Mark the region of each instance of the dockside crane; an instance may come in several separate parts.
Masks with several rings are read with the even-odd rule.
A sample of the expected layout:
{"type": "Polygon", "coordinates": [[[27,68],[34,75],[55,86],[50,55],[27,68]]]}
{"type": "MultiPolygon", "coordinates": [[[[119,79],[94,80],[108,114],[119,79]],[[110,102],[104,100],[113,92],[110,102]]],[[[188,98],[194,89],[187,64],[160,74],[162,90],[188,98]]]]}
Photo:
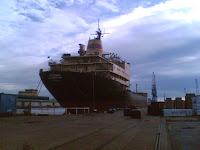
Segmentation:
{"type": "Polygon", "coordinates": [[[157,89],[156,88],[155,75],[153,71],[152,82],[152,94],[151,92],[152,96],[152,102],[157,102],[157,89]]]}
{"type": "Polygon", "coordinates": [[[184,88],[184,93],[186,97],[186,88],[184,88]]]}

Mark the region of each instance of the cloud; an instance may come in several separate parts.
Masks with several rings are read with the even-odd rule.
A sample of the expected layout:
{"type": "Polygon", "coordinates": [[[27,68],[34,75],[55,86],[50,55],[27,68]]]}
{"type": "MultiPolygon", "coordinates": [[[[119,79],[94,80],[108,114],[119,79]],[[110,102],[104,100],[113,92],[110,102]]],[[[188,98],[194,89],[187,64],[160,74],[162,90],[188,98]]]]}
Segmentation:
{"type": "Polygon", "coordinates": [[[167,91],[168,95],[175,96],[173,95],[183,94],[183,87],[192,90],[193,86],[191,82],[193,78],[197,78],[199,73],[198,69],[199,51],[200,20],[198,16],[200,8],[199,3],[194,0],[188,1],[175,0],[165,1],[137,1],[131,2],[102,0],[98,1],[93,0],[87,1],[83,0],[79,1],[51,0],[38,1],[28,0],[19,0],[10,2],[4,1],[0,7],[0,23],[0,44],[1,54],[0,67],[1,75],[0,83],[2,83],[0,90],[5,91],[27,88],[35,87],[39,81],[38,73],[40,68],[47,68],[47,56],[51,56],[52,59],[59,60],[62,53],[77,53],[79,43],[87,44],[88,36],[97,29],[97,19],[100,18],[100,26],[102,30],[111,33],[102,37],[104,50],[108,52],[115,52],[127,61],[131,63],[131,89],[135,89],[135,84],[138,83],[140,90],[151,92],[151,88],[152,72],[155,71],[159,95],[163,97],[163,92],[167,91]],[[173,85],[173,90],[170,89],[173,85]]]}
{"type": "MultiPolygon", "coordinates": [[[[165,78],[161,80],[162,84],[158,84],[158,92],[160,96],[163,91],[170,90],[169,82],[165,82],[168,78],[174,82],[171,86],[177,87],[176,92],[179,94],[183,95],[184,93],[178,89],[180,83],[173,80],[179,80],[183,82],[185,80],[190,80],[199,74],[198,67],[199,65],[197,55],[200,47],[198,43],[200,27],[199,24],[199,18],[195,17],[190,17],[193,12],[197,12],[200,6],[197,6],[195,1],[190,2],[190,4],[186,3],[182,4],[182,1],[176,0],[174,1],[168,1],[148,8],[138,7],[128,14],[119,16],[104,23],[104,26],[108,27],[107,32],[111,32],[111,34],[106,36],[107,40],[104,40],[104,48],[109,50],[113,48],[114,52],[118,53],[132,64],[131,73],[133,73],[132,78],[132,85],[136,83],[142,85],[142,89],[150,92],[151,87],[146,85],[151,85],[151,75],[154,70],[158,77],[165,78]],[[115,43],[114,45],[110,45],[110,43],[115,43]]],[[[191,89],[190,83],[187,87],[191,89]]],[[[135,89],[134,85],[131,89],[135,89]]],[[[175,93],[171,92],[171,96],[175,93]]]]}
{"type": "Polygon", "coordinates": [[[43,20],[44,19],[36,14],[30,13],[25,13],[27,14],[23,13],[19,13],[22,15],[29,18],[30,19],[32,20],[30,21],[37,22],[42,22],[43,20]]]}
{"type": "Polygon", "coordinates": [[[113,11],[114,12],[118,12],[119,10],[112,1],[102,0],[101,0],[97,2],[97,5],[101,6],[113,11]]]}

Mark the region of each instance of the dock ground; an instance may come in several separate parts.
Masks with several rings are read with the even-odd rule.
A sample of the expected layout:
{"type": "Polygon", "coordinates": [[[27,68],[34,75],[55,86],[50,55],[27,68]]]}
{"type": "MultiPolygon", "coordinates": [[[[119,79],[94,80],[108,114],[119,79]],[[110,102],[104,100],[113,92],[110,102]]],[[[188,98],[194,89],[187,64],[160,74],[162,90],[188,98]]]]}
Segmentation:
{"type": "Polygon", "coordinates": [[[165,118],[167,122],[166,126],[167,126],[169,130],[169,134],[171,142],[171,146],[173,150],[200,150],[200,117],[167,117],[169,118],[165,118]]]}
{"type": "MultiPolygon", "coordinates": [[[[31,149],[39,149],[44,150],[48,149],[65,150],[67,149],[72,150],[80,149],[91,150],[115,150],[119,149],[128,150],[152,150],[156,147],[162,150],[170,150],[172,145],[173,150],[179,149],[179,147],[173,145],[177,142],[182,142],[178,139],[179,135],[186,140],[188,138],[176,132],[179,132],[178,125],[176,125],[176,121],[171,121],[169,117],[166,118],[158,116],[150,116],[146,114],[146,109],[142,111],[142,119],[132,119],[128,116],[123,116],[123,111],[119,111],[112,114],[103,113],[99,114],[86,114],[74,115],[52,116],[23,116],[0,118],[0,150],[20,150],[24,147],[31,149]]],[[[195,122],[195,129],[194,132],[200,133],[199,130],[200,129],[198,119],[195,122]]],[[[188,125],[188,131],[194,129],[188,125]]],[[[198,142],[200,137],[197,133],[196,133],[198,142]]],[[[198,149],[200,145],[197,145],[198,149]]]]}

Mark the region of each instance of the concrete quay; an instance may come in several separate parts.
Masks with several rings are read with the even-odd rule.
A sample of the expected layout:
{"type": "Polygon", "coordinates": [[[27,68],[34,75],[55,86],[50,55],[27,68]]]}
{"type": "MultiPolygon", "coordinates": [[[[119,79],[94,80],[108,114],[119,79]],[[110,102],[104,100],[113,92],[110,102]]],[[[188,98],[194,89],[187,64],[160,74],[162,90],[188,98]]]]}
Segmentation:
{"type": "Polygon", "coordinates": [[[52,116],[23,116],[4,118],[0,118],[0,150],[17,150],[23,149],[23,146],[32,149],[37,149],[46,150],[44,149],[68,150],[66,149],[73,150],[79,149],[88,150],[101,150],[99,149],[110,150],[116,149],[131,150],[151,150],[155,149],[170,150],[171,146],[166,126],[165,118],[157,116],[150,116],[146,115],[146,110],[142,110],[142,119],[132,119],[127,116],[123,116],[123,111],[119,111],[112,114],[88,114],[74,115],[52,116]]]}

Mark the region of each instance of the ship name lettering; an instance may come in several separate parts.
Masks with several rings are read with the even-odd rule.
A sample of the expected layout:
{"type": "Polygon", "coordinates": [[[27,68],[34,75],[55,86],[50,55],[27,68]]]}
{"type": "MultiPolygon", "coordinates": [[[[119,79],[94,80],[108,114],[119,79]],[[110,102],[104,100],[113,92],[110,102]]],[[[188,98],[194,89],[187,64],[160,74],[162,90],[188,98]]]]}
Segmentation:
{"type": "Polygon", "coordinates": [[[47,79],[62,79],[62,77],[50,77],[47,79]]]}
{"type": "Polygon", "coordinates": [[[59,74],[50,74],[48,78],[49,79],[62,79],[62,76],[59,74]]]}
{"type": "Polygon", "coordinates": [[[61,77],[61,74],[50,74],[49,77],[61,77]]]}

